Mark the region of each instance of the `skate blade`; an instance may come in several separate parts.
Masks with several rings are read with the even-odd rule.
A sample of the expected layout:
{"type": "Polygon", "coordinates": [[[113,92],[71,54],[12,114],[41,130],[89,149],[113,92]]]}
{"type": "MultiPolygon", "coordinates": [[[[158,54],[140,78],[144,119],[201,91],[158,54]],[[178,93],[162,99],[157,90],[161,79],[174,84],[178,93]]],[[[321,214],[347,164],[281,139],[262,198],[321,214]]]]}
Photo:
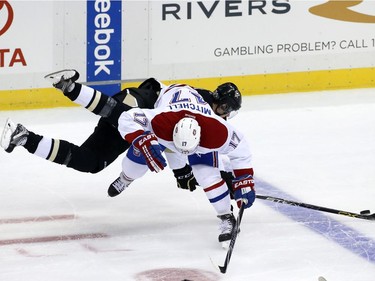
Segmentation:
{"type": "Polygon", "coordinates": [[[68,79],[73,77],[77,72],[75,70],[71,69],[64,69],[66,70],[62,70],[48,74],[44,76],[45,79],[52,83],[56,83],[60,82],[62,76],[64,79],[68,79]]]}
{"type": "Polygon", "coordinates": [[[0,141],[0,145],[4,150],[8,149],[11,140],[11,136],[14,130],[14,126],[11,121],[9,117],[6,121],[1,137],[0,141]],[[13,127],[13,131],[12,129],[13,127]]]}

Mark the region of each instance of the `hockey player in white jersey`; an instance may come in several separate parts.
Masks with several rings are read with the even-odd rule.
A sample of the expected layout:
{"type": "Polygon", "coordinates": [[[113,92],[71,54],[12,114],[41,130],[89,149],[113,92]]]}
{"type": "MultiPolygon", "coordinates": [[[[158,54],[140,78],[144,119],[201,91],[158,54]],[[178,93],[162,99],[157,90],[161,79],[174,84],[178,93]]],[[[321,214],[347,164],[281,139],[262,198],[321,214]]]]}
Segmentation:
{"type": "MultiPolygon", "coordinates": [[[[221,176],[214,158],[218,153],[228,155],[235,177],[233,184],[234,195],[238,205],[245,204],[245,208],[249,208],[255,200],[255,196],[251,155],[248,144],[242,133],[214,113],[212,108],[203,100],[196,90],[187,85],[176,84],[163,88],[155,105],[156,109],[145,109],[135,108],[122,112],[118,120],[120,133],[127,142],[132,143],[133,148],[128,151],[129,157],[142,155],[149,169],[155,172],[160,172],[167,164],[161,152],[165,149],[174,152],[181,158],[188,161],[192,164],[193,172],[198,182],[203,189],[221,221],[222,231],[219,236],[219,242],[229,240],[235,222],[231,209],[229,190],[221,176]],[[205,161],[207,156],[212,161],[205,161]]],[[[124,170],[119,179],[127,185],[144,174],[141,168],[141,162],[136,169],[130,169],[130,162],[123,164],[124,170]]],[[[85,97],[87,93],[81,93],[80,99],[91,99],[92,97],[85,97]]],[[[113,184],[121,185],[120,181],[113,184]]]]}

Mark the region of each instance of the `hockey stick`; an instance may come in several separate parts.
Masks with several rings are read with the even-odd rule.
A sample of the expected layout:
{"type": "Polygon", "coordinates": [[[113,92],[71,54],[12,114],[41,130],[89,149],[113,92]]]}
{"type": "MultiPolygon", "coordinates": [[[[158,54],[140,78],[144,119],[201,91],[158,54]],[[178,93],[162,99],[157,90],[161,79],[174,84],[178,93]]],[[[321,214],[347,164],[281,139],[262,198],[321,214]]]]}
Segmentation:
{"type": "Polygon", "coordinates": [[[227,252],[225,261],[223,266],[219,266],[220,272],[224,274],[226,273],[232,254],[236,240],[237,236],[239,232],[239,229],[245,207],[245,201],[243,201],[239,210],[238,216],[236,220],[236,224],[234,229],[233,232],[232,237],[230,241],[229,247],[227,252]]]}
{"type": "Polygon", "coordinates": [[[375,220],[375,213],[371,214],[369,210],[365,210],[360,212],[361,213],[354,213],[346,211],[338,210],[320,206],[299,202],[294,201],[280,198],[269,196],[260,195],[256,195],[256,198],[282,204],[292,205],[293,206],[306,208],[319,211],[326,212],[334,214],[342,215],[354,218],[356,218],[368,220],[375,220]]]}

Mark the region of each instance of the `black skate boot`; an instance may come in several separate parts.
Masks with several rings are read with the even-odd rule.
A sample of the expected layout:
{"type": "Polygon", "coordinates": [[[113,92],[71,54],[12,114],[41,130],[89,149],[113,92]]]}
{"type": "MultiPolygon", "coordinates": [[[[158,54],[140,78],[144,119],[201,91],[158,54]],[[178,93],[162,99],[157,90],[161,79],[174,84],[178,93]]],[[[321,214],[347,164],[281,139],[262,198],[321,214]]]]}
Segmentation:
{"type": "Polygon", "coordinates": [[[121,172],[120,176],[112,183],[111,184],[108,189],[108,194],[110,197],[114,197],[118,195],[126,189],[133,181],[133,180],[129,178],[122,172],[121,172]]]}
{"type": "Polygon", "coordinates": [[[28,131],[23,125],[19,124],[16,125],[8,118],[5,125],[1,138],[1,147],[3,147],[6,152],[11,153],[16,146],[22,146],[26,143],[29,133],[28,131]]]}
{"type": "Polygon", "coordinates": [[[232,213],[228,214],[224,214],[217,217],[221,220],[219,227],[220,233],[218,237],[219,242],[223,244],[221,245],[225,248],[227,247],[232,237],[233,231],[235,227],[236,223],[236,219],[232,213]]]}
{"type": "Polygon", "coordinates": [[[44,78],[51,82],[52,82],[53,86],[58,89],[62,91],[64,94],[70,92],[74,89],[75,83],[73,83],[79,79],[79,74],[76,70],[72,69],[66,69],[64,70],[59,71],[46,75],[44,78]]]}

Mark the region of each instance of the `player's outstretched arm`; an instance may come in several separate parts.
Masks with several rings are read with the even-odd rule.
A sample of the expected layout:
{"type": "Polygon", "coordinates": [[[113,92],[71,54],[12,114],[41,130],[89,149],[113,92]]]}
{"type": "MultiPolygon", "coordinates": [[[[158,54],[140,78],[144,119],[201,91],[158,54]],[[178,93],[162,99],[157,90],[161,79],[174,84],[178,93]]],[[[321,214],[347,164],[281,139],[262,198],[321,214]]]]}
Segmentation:
{"type": "Polygon", "coordinates": [[[144,132],[134,139],[132,143],[135,148],[143,155],[150,170],[158,173],[166,167],[166,161],[162,154],[162,149],[154,133],[148,132],[144,132]]]}

